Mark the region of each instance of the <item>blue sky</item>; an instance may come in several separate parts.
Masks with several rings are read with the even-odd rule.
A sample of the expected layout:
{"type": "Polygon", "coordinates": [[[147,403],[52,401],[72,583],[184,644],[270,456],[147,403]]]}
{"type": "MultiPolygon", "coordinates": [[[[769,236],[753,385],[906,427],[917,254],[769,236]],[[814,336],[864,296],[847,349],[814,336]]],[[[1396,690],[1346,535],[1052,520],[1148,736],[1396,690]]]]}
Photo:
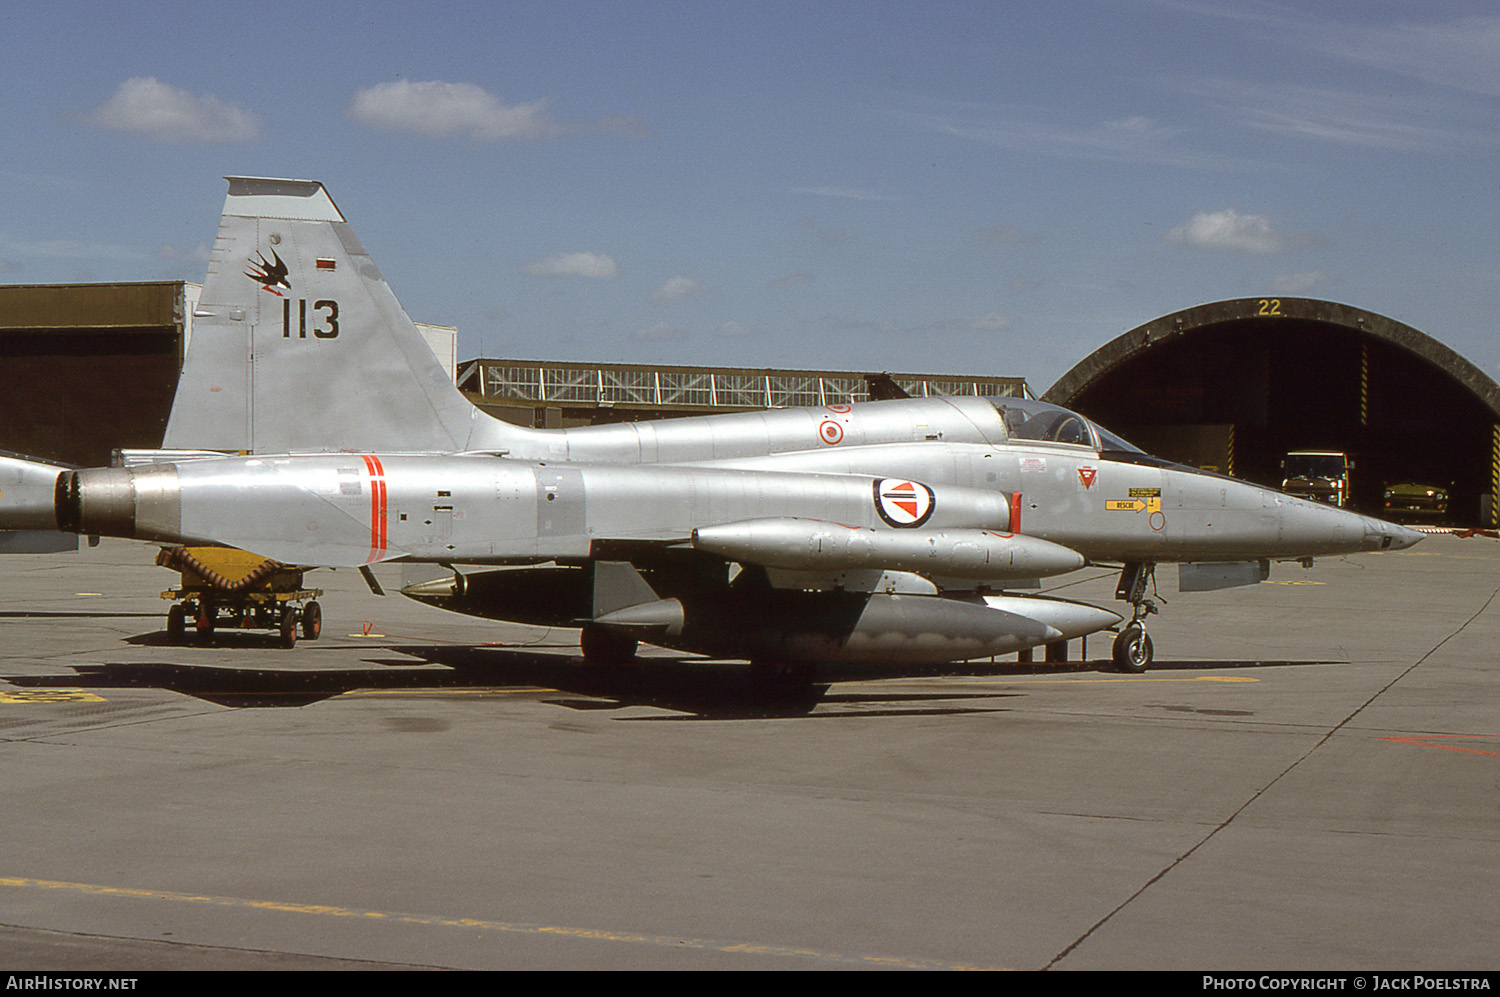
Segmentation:
{"type": "Polygon", "coordinates": [[[848,3],[804,2],[315,4],[15,3],[0,11],[0,283],[201,279],[230,173],[322,179],[415,319],[460,327],[460,356],[986,373],[1027,377],[1038,392],[1103,342],[1154,317],[1218,298],[1288,294],[1340,300],[1415,325],[1500,378],[1500,100],[1500,16],[1492,4],[1447,2],[1293,3],[1200,0],[848,3]]]}

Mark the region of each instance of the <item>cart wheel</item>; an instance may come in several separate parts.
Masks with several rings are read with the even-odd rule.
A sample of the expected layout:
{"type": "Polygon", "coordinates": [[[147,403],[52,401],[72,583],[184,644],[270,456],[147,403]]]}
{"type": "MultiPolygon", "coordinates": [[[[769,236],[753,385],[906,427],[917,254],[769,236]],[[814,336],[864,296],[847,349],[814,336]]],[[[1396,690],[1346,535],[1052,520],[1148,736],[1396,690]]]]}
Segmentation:
{"type": "Polygon", "coordinates": [[[297,626],[298,620],[296,610],[288,606],[282,613],[279,627],[281,643],[284,648],[291,648],[295,645],[297,638],[297,626]]]}
{"type": "Polygon", "coordinates": [[[301,618],[302,638],[309,640],[317,640],[321,633],[322,617],[320,604],[315,601],[310,601],[302,609],[301,618]]]}
{"type": "Polygon", "coordinates": [[[180,644],[185,640],[186,610],[182,604],[175,604],[170,607],[167,617],[167,626],[166,630],[169,643],[180,644]]]}

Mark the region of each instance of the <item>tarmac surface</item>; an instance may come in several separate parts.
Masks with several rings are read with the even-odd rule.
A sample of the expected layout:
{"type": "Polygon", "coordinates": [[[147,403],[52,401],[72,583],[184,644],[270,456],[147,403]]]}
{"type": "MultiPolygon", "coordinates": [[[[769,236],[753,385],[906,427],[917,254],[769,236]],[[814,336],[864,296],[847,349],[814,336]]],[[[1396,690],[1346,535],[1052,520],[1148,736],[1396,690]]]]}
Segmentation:
{"type": "MultiPolygon", "coordinates": [[[[809,693],[777,696],[757,689],[746,666],[653,651],[628,668],[589,667],[577,658],[577,633],[503,626],[368,592],[357,572],[311,572],[307,583],[325,589],[323,638],[281,650],[268,632],[220,632],[206,645],[170,646],[160,595],[177,576],[152,564],[155,547],[114,540],[76,554],[0,558],[0,970],[547,968],[1496,969],[1500,913],[1500,541],[1434,536],[1409,551],[1274,567],[1269,584],[1179,596],[1173,568],[1158,571],[1167,606],[1151,622],[1158,662],[1140,677],[1108,670],[1109,634],[1090,640],[1086,664],[977,663],[943,670],[826,670],[809,693]]],[[[1083,571],[1050,591],[1112,606],[1114,575],[1083,571]]]]}

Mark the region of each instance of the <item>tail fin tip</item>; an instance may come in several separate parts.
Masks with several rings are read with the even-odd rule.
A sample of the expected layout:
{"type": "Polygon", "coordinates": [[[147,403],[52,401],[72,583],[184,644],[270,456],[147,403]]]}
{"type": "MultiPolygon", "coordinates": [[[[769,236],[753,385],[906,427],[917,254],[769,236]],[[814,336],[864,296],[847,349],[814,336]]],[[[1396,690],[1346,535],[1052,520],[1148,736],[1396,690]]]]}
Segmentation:
{"type": "Polygon", "coordinates": [[[277,178],[226,176],[229,187],[224,214],[252,218],[274,218],[309,221],[346,222],[345,218],[334,203],[323,184],[319,181],[277,178]]]}

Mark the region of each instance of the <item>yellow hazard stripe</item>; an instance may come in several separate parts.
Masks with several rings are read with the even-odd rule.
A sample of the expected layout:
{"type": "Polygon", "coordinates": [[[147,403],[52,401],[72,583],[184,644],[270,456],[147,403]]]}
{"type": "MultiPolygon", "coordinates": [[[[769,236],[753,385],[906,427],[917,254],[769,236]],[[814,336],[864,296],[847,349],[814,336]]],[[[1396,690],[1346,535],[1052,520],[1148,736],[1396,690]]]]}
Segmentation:
{"type": "Polygon", "coordinates": [[[1500,525],[1500,424],[1494,424],[1492,432],[1492,470],[1490,526],[1500,525]]]}
{"type": "Polygon", "coordinates": [[[75,688],[49,688],[45,689],[0,689],[0,703],[51,703],[74,702],[106,702],[104,698],[86,690],[75,688]]]}

